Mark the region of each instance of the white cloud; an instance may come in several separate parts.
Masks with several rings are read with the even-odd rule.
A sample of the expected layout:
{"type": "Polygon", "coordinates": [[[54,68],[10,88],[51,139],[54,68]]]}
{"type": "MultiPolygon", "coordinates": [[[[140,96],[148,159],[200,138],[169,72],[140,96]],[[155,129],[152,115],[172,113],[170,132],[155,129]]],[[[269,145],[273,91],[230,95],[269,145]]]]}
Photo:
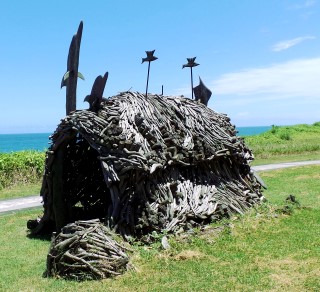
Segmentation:
{"type": "MultiPolygon", "coordinates": [[[[316,58],[304,59],[298,59],[258,68],[250,68],[235,72],[227,73],[212,81],[204,80],[205,84],[212,90],[213,94],[209,102],[208,106],[216,111],[228,114],[234,124],[238,126],[271,125],[271,124],[286,125],[301,123],[312,123],[319,120],[320,114],[320,88],[319,84],[320,74],[320,57],[316,58]]],[[[184,94],[190,97],[190,87],[176,89],[176,94],[184,94]]]]}
{"type": "Polygon", "coordinates": [[[267,67],[259,68],[250,68],[238,72],[228,73],[213,81],[210,87],[215,95],[221,95],[244,96],[249,99],[258,95],[268,96],[268,98],[281,99],[285,99],[291,97],[309,98],[318,100],[320,97],[320,88],[319,84],[320,74],[320,57],[310,59],[292,60],[286,63],[274,64],[267,67]]]}
{"type": "Polygon", "coordinates": [[[272,51],[278,52],[281,51],[288,49],[304,41],[312,39],[316,39],[315,38],[314,36],[306,36],[302,37],[298,37],[293,39],[287,40],[286,40],[279,42],[272,46],[272,51]]]}

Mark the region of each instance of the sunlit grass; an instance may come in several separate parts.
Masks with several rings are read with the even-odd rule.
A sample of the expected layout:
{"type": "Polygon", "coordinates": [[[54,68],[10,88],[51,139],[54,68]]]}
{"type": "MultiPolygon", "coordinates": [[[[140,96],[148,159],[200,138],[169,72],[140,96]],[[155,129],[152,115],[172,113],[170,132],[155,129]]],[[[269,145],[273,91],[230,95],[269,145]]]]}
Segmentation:
{"type": "Polygon", "coordinates": [[[252,150],[259,164],[280,161],[294,161],[316,159],[320,159],[320,123],[315,123],[312,125],[299,125],[284,127],[286,126],[280,127],[275,126],[269,131],[259,135],[245,137],[245,141],[252,150]]]}
{"type": "Polygon", "coordinates": [[[219,227],[223,223],[225,227],[220,234],[196,231],[195,235],[184,238],[170,238],[171,250],[161,251],[159,242],[149,246],[134,245],[135,252],[130,256],[135,269],[115,279],[77,283],[77,282],[43,278],[42,274],[45,269],[46,256],[49,248],[49,241],[26,238],[26,221],[42,213],[41,209],[21,212],[13,214],[0,215],[0,291],[267,291],[320,291],[319,239],[320,235],[320,166],[308,166],[295,168],[264,172],[260,174],[267,184],[269,189],[264,193],[269,202],[256,209],[251,210],[243,216],[238,216],[214,225],[219,227]],[[292,193],[300,202],[302,208],[296,208],[292,215],[283,214],[281,210],[287,204],[285,200],[292,193]]]}
{"type": "Polygon", "coordinates": [[[22,184],[22,183],[0,190],[0,200],[5,199],[9,199],[22,197],[34,195],[39,195],[41,182],[40,181],[36,183],[30,183],[22,184]]]}

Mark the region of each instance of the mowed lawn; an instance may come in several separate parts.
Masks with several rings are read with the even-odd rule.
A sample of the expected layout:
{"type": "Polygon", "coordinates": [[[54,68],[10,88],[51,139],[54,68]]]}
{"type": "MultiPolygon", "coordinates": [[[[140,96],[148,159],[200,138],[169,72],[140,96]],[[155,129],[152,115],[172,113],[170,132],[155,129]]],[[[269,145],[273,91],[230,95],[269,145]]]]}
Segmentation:
{"type": "Polygon", "coordinates": [[[320,291],[320,165],[300,167],[259,173],[269,187],[264,193],[268,200],[267,204],[249,212],[244,216],[238,216],[213,225],[207,232],[195,231],[194,235],[184,238],[173,238],[169,240],[172,248],[168,251],[161,250],[159,242],[149,246],[135,245],[131,259],[134,269],[117,278],[100,281],[78,282],[44,278],[41,274],[45,271],[46,257],[50,242],[45,240],[27,238],[26,221],[42,213],[40,209],[0,215],[1,232],[0,237],[0,291],[236,291],[320,291]],[[292,193],[300,202],[301,208],[292,207],[284,201],[292,193]],[[220,233],[221,228],[214,229],[218,226],[225,226],[220,233]]]}

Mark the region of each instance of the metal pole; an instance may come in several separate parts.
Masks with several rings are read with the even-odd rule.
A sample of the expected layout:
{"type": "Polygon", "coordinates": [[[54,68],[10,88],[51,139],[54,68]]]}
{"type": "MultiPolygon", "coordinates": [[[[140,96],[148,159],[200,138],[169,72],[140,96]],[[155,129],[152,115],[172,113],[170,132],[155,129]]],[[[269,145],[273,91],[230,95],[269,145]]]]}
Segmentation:
{"type": "Polygon", "coordinates": [[[146,62],[147,60],[148,62],[148,72],[147,76],[146,93],[146,99],[148,95],[148,84],[149,80],[150,64],[151,62],[158,59],[158,58],[153,55],[155,51],[155,50],[151,51],[146,51],[147,56],[146,58],[142,58],[142,63],[146,62]]]}
{"type": "Polygon", "coordinates": [[[147,98],[148,90],[148,85],[149,79],[150,65],[151,62],[149,60],[148,65],[148,72],[147,77],[146,92],[146,96],[147,98]]]}
{"type": "Polygon", "coordinates": [[[191,71],[191,86],[192,98],[193,100],[193,76],[192,67],[190,67],[191,71]]]}
{"type": "Polygon", "coordinates": [[[186,67],[190,67],[191,73],[191,86],[192,100],[193,98],[193,75],[192,68],[199,65],[200,64],[196,63],[195,62],[196,57],[192,57],[194,58],[188,58],[187,57],[188,63],[183,65],[182,68],[182,69],[186,67]]]}

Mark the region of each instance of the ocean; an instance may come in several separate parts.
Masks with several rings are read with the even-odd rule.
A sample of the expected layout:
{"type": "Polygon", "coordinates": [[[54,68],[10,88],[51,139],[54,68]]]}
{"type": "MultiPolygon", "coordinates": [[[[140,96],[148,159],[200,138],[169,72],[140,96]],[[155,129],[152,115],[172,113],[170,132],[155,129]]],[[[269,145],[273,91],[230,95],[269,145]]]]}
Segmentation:
{"type": "MultiPolygon", "coordinates": [[[[5,153],[18,151],[29,150],[45,151],[49,146],[49,139],[50,133],[35,133],[31,134],[0,134],[0,151],[5,153]]],[[[243,136],[256,135],[262,133],[271,129],[271,126],[257,126],[255,127],[237,127],[238,132],[238,136],[243,136]]]]}

